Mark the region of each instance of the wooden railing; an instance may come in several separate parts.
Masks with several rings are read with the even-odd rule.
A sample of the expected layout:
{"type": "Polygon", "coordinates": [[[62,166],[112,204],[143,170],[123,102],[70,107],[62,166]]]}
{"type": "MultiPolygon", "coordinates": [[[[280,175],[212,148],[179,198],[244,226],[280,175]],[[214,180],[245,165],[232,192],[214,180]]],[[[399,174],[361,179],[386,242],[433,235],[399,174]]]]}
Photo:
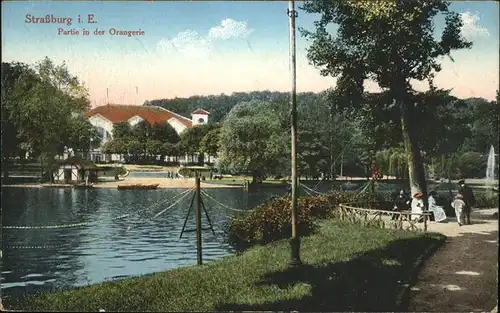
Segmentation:
{"type": "Polygon", "coordinates": [[[346,204],[340,204],[338,209],[335,211],[335,215],[340,219],[354,223],[361,224],[368,226],[376,226],[384,229],[388,225],[389,225],[396,229],[402,229],[416,231],[421,229],[418,226],[419,220],[423,218],[423,229],[425,233],[427,230],[427,223],[431,212],[413,213],[410,211],[394,211],[362,208],[360,203],[348,203],[346,204]],[[422,218],[416,219],[411,219],[415,216],[419,216],[422,218]],[[383,216],[392,217],[389,219],[384,219],[383,216]],[[397,218],[392,219],[395,215],[397,218]]]}

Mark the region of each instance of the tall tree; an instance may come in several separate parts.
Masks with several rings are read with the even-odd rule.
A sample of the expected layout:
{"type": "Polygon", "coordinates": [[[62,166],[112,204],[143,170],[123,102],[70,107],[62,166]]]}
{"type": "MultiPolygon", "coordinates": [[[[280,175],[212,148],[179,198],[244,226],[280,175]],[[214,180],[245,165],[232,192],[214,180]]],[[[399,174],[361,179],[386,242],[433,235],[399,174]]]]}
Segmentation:
{"type": "Polygon", "coordinates": [[[92,146],[100,146],[100,142],[96,142],[101,139],[96,128],[87,120],[79,116],[75,116],[66,132],[65,142],[67,142],[67,147],[72,148],[73,150],[82,152],[88,150],[92,140],[92,146]]]}
{"type": "Polygon", "coordinates": [[[204,153],[203,148],[201,144],[203,139],[212,128],[210,125],[196,125],[182,132],[180,137],[181,137],[180,145],[182,151],[190,155],[198,154],[198,164],[201,165],[204,163],[204,153]]]}
{"type": "MultiPolygon", "coordinates": [[[[10,115],[17,128],[17,138],[32,157],[40,156],[48,160],[48,173],[52,173],[52,167],[55,155],[62,153],[65,147],[71,143],[68,134],[77,118],[89,107],[88,95],[87,91],[76,76],[71,75],[65,64],[55,66],[50,59],[46,58],[31,67],[14,65],[13,68],[24,69],[24,74],[19,76],[16,80],[5,86],[2,83],[2,94],[9,93],[5,98],[10,101],[10,115]]],[[[9,68],[6,64],[3,68],[9,68]]],[[[48,176],[52,179],[52,175],[48,176]]]]}
{"type": "MultiPolygon", "coordinates": [[[[299,176],[304,176],[316,178],[322,174],[329,174],[330,144],[330,140],[335,137],[330,137],[330,109],[322,94],[304,93],[297,99],[298,129],[297,151],[298,171],[299,176]]],[[[286,117],[282,118],[286,121],[286,117]]],[[[287,125],[282,126],[287,128],[287,125]]]]}
{"type": "Polygon", "coordinates": [[[243,102],[235,106],[227,116],[223,124],[220,137],[222,142],[220,154],[220,166],[239,173],[252,173],[252,184],[260,181],[268,174],[286,174],[290,162],[288,128],[283,120],[286,116],[286,105],[262,101],[254,100],[247,102],[243,102]]]}
{"type": "Polygon", "coordinates": [[[112,130],[113,139],[118,139],[132,136],[132,129],[130,125],[127,121],[123,121],[113,126],[113,132],[112,130]]]}
{"type": "Polygon", "coordinates": [[[471,151],[476,151],[482,153],[487,153],[492,144],[497,152],[498,150],[499,135],[498,126],[499,106],[497,101],[487,101],[486,99],[478,98],[471,98],[469,99],[464,99],[463,102],[467,103],[468,112],[471,116],[469,117],[467,122],[472,124],[470,137],[465,144],[465,149],[471,151]]]}
{"type": "Polygon", "coordinates": [[[119,139],[115,139],[105,142],[101,147],[102,151],[107,154],[123,154],[127,156],[125,157],[128,157],[129,151],[128,143],[127,139],[121,138],[117,138],[119,139]]]}
{"type": "Polygon", "coordinates": [[[424,168],[418,141],[418,120],[413,119],[414,111],[421,109],[413,95],[411,80],[428,81],[432,88],[434,73],[441,71],[441,67],[438,60],[440,56],[450,56],[451,51],[457,49],[470,48],[472,43],[465,40],[461,34],[462,23],[459,15],[449,10],[449,2],[440,0],[406,1],[401,0],[381,1],[340,1],[307,1],[303,7],[306,12],[320,14],[320,19],[315,24],[315,32],[302,30],[303,34],[312,40],[307,55],[309,60],[316,66],[321,67],[321,75],[338,77],[336,89],[339,95],[345,95],[347,99],[340,102],[351,105],[362,104],[362,96],[365,80],[370,79],[376,82],[380,88],[389,92],[400,112],[400,120],[406,152],[408,156],[410,185],[412,193],[423,192],[426,200],[427,188],[424,168]],[[444,15],[445,24],[439,41],[434,38],[434,19],[439,14],[444,15]],[[339,25],[335,36],[330,33],[327,26],[332,23],[339,25]]]}
{"type": "Polygon", "coordinates": [[[217,156],[218,152],[220,149],[220,143],[221,125],[217,124],[210,130],[209,130],[200,143],[202,151],[210,156],[217,156]]]}
{"type": "Polygon", "coordinates": [[[180,141],[180,137],[172,126],[167,122],[163,124],[155,124],[151,126],[152,135],[151,135],[154,140],[157,140],[162,142],[166,142],[174,144],[180,141]]]}
{"type": "Polygon", "coordinates": [[[36,83],[36,73],[25,64],[19,63],[6,63],[2,62],[1,75],[1,137],[2,141],[1,148],[2,163],[3,163],[2,169],[6,178],[9,176],[10,158],[18,154],[22,143],[19,137],[19,118],[16,114],[16,109],[19,104],[20,98],[21,96],[25,96],[25,94],[16,93],[17,83],[25,76],[30,76],[32,79],[32,83],[36,83]]]}
{"type": "Polygon", "coordinates": [[[132,132],[132,136],[136,139],[142,142],[144,142],[150,139],[152,139],[153,133],[153,128],[151,124],[150,125],[148,121],[142,120],[131,128],[132,132]]]}

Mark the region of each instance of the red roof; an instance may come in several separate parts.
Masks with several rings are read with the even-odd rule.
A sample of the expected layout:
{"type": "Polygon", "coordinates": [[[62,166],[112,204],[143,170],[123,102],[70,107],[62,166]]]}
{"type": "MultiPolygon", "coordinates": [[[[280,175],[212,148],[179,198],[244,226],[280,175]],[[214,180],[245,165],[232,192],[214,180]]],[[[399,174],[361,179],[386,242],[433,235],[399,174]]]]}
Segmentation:
{"type": "Polygon", "coordinates": [[[160,107],[156,106],[123,105],[109,104],[107,105],[99,106],[87,112],[85,116],[89,118],[97,114],[99,114],[110,121],[115,124],[126,121],[135,116],[139,116],[151,124],[164,124],[173,117],[187,127],[192,127],[192,121],[185,117],[160,107]]]}
{"type": "Polygon", "coordinates": [[[194,111],[190,114],[192,115],[197,114],[209,115],[210,113],[207,111],[202,109],[198,109],[194,111]]]}

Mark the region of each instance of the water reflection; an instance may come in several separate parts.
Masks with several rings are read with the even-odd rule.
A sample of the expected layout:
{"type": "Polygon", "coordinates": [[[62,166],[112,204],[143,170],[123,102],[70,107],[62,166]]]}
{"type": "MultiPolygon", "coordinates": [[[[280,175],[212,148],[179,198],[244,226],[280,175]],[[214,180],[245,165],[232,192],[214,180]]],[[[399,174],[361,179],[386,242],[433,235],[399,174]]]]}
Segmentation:
{"type": "MultiPolygon", "coordinates": [[[[36,229],[3,229],[2,234],[3,257],[1,266],[2,292],[4,297],[57,289],[63,289],[101,282],[106,280],[139,275],[196,264],[195,233],[189,232],[179,237],[191,198],[191,193],[170,210],[155,219],[151,218],[167,207],[173,198],[184,190],[164,190],[66,189],[38,188],[2,188],[2,205],[3,225],[23,225],[33,226],[88,222],[86,226],[70,228],[36,229]],[[131,213],[128,217],[121,219],[116,218],[131,213]]],[[[216,229],[215,236],[209,231],[203,232],[203,258],[208,261],[217,259],[232,253],[233,249],[222,238],[222,227],[228,216],[217,211],[228,211],[205,198],[205,204],[216,229]]],[[[273,195],[285,193],[283,189],[268,189],[261,191],[247,192],[241,189],[226,189],[207,189],[210,195],[232,208],[245,209],[258,205],[273,195]]],[[[186,229],[195,229],[194,210],[186,229]]],[[[205,215],[201,221],[207,226],[205,215]]]]}

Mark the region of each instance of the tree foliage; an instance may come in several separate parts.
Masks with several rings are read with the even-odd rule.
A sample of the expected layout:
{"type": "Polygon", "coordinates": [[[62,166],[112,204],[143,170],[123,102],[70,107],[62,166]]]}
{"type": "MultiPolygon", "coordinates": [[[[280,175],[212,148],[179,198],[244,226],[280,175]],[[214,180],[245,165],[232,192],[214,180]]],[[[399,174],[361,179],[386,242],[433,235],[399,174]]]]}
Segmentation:
{"type": "Polygon", "coordinates": [[[217,156],[218,152],[220,149],[220,143],[221,125],[217,124],[208,131],[202,139],[200,143],[201,151],[211,156],[217,156]]]}
{"type": "Polygon", "coordinates": [[[5,161],[14,156],[22,157],[27,153],[31,158],[42,156],[48,160],[49,173],[51,172],[55,156],[64,152],[65,148],[79,148],[80,142],[89,142],[92,132],[83,119],[83,112],[89,108],[88,94],[87,90],[77,77],[71,74],[65,64],[55,65],[50,59],[46,58],[32,66],[20,63],[2,63],[2,139],[6,139],[6,144],[2,149],[2,156],[5,161]],[[80,140],[75,140],[75,134],[79,131],[80,140]]]}
{"type": "Polygon", "coordinates": [[[235,106],[229,113],[223,123],[220,136],[221,145],[220,158],[220,166],[233,172],[248,173],[252,175],[254,184],[268,175],[277,174],[282,174],[287,171],[290,157],[288,129],[282,128],[285,123],[282,119],[285,115],[286,107],[277,103],[254,100],[247,102],[243,102],[235,106]]]}
{"type": "MultiPolygon", "coordinates": [[[[150,104],[158,104],[174,111],[188,115],[194,108],[203,107],[211,112],[210,124],[201,133],[198,129],[186,134],[183,142],[169,123],[161,125],[142,123],[132,127],[126,122],[115,125],[112,140],[104,144],[102,152],[123,154],[131,162],[156,162],[157,156],[183,156],[187,151],[221,157],[220,168],[242,173],[258,169],[259,177],[289,175],[289,93],[266,91],[214,96],[197,96],[184,99],[153,100],[150,104]],[[242,146],[240,156],[234,160],[225,156],[227,143],[223,137],[223,121],[226,115],[241,132],[233,136],[239,140],[248,140],[248,146],[242,146]],[[239,103],[250,102],[263,104],[261,113],[247,109],[239,127],[238,120],[227,113],[239,103]],[[263,158],[253,157],[260,151],[258,137],[263,135],[273,138],[264,146],[267,151],[263,158]],[[261,127],[269,121],[271,126],[261,127]],[[258,135],[252,137],[253,128],[258,135]]],[[[408,161],[402,141],[401,106],[394,102],[394,93],[388,89],[378,93],[340,93],[342,84],[350,81],[351,77],[339,78],[339,87],[332,91],[317,93],[301,93],[297,94],[298,118],[298,170],[301,177],[327,177],[341,173],[348,176],[362,176],[367,173],[366,166],[372,157],[382,173],[400,177],[408,177],[408,161]]],[[[27,153],[32,157],[43,155],[46,160],[68,148],[84,153],[89,149],[91,137],[93,147],[98,148],[97,135],[89,122],[82,118],[87,103],[83,86],[69,87],[78,83],[64,67],[45,60],[40,64],[32,66],[20,63],[2,63],[2,128],[2,160],[4,165],[15,158],[24,157],[27,153]]],[[[415,140],[419,149],[424,155],[422,161],[426,164],[427,174],[436,177],[459,177],[463,175],[482,175],[484,165],[474,173],[469,164],[480,165],[492,143],[498,152],[499,102],[479,98],[459,99],[450,95],[450,91],[434,89],[422,93],[410,92],[408,98],[412,101],[404,102],[412,111],[418,133],[415,140]],[[481,154],[481,158],[469,151],[481,154]]]]}
{"type": "Polygon", "coordinates": [[[127,122],[122,122],[114,125],[113,132],[113,139],[105,143],[102,147],[103,152],[109,154],[120,154],[125,155],[126,162],[135,161],[141,162],[150,160],[156,161],[158,155],[162,160],[166,155],[175,156],[179,155],[176,144],[180,141],[180,137],[172,126],[168,123],[160,124],[150,124],[144,120],[132,126],[127,122]]]}
{"type": "Polygon", "coordinates": [[[408,158],[410,185],[413,192],[420,191],[426,194],[426,182],[418,135],[418,120],[415,113],[419,111],[422,105],[415,96],[411,84],[411,80],[428,81],[432,90],[434,74],[442,69],[439,60],[439,56],[450,56],[450,51],[471,47],[472,43],[465,40],[460,31],[462,23],[458,13],[448,10],[449,2],[437,0],[415,2],[399,0],[385,1],[306,1],[303,8],[306,12],[320,15],[319,20],[315,22],[315,31],[300,30],[311,42],[306,54],[308,59],[320,69],[322,75],[338,77],[334,98],[338,104],[356,109],[365,106],[364,95],[364,83],[368,79],[376,82],[381,89],[388,92],[393,101],[379,105],[390,108],[393,104],[399,109],[403,138],[408,158]],[[434,20],[439,13],[445,17],[445,25],[439,40],[435,39],[434,20]],[[335,23],[338,27],[335,36],[330,33],[328,26],[335,23]]]}
{"type": "Polygon", "coordinates": [[[222,95],[198,96],[193,96],[188,98],[158,99],[144,102],[144,105],[156,105],[188,117],[191,112],[198,108],[203,108],[210,112],[209,124],[216,124],[222,122],[231,109],[237,104],[243,102],[247,102],[253,100],[257,100],[274,102],[287,103],[289,100],[289,94],[282,92],[276,92],[267,90],[265,91],[239,92],[235,92],[230,95],[220,94],[222,95]]]}
{"type": "Polygon", "coordinates": [[[203,149],[201,147],[201,143],[203,139],[211,129],[211,126],[207,125],[196,125],[192,127],[185,130],[181,135],[181,146],[184,152],[188,154],[193,155],[197,153],[203,153],[203,149]]]}

